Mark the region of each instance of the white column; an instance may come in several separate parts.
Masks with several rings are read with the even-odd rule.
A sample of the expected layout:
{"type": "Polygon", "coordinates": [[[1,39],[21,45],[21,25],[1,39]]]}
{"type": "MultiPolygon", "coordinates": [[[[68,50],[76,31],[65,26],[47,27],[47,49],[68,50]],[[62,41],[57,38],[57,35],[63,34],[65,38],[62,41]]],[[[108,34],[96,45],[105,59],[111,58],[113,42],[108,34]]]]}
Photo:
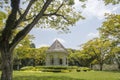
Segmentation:
{"type": "Polygon", "coordinates": [[[46,66],[49,66],[50,64],[50,56],[48,55],[46,55],[46,66]]]}
{"type": "Polygon", "coordinates": [[[68,66],[68,58],[66,56],[66,66],[68,66]]]}
{"type": "Polygon", "coordinates": [[[54,54],[54,65],[59,65],[58,59],[58,55],[56,54],[54,54]]]}
{"type": "Polygon", "coordinates": [[[65,55],[62,59],[63,63],[63,64],[61,65],[66,66],[66,57],[65,55]]]}

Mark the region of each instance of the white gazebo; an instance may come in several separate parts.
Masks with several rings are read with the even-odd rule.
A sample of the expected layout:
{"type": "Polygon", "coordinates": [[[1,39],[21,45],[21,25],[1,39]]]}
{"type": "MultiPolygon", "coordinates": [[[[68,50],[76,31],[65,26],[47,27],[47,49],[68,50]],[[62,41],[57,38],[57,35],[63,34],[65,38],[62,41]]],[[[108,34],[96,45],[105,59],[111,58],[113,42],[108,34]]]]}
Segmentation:
{"type": "Polygon", "coordinates": [[[68,59],[67,61],[68,52],[67,51],[61,43],[57,40],[49,47],[49,48],[46,53],[46,66],[68,66],[68,59]]]}

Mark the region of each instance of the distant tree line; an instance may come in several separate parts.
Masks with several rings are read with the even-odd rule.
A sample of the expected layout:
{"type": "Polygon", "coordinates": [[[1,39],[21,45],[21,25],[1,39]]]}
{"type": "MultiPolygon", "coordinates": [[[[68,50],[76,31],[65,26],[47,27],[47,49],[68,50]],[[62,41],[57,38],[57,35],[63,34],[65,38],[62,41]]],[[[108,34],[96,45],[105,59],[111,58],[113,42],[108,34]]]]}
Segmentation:
{"type": "MultiPolygon", "coordinates": [[[[91,69],[93,65],[97,64],[101,67],[100,68],[99,70],[103,70],[103,65],[106,64],[114,64],[118,65],[118,69],[120,70],[120,35],[120,15],[114,14],[106,14],[106,19],[103,23],[101,27],[98,29],[99,31],[100,36],[90,40],[89,41],[85,43],[80,46],[82,48],[79,50],[71,49],[67,49],[69,54],[68,59],[69,65],[72,66],[76,66],[91,67],[91,69]]],[[[22,44],[17,47],[19,48],[16,48],[14,58],[14,65],[27,66],[34,65],[32,66],[41,65],[45,65],[45,53],[48,48],[49,47],[44,47],[38,48],[36,49],[34,44],[32,43],[30,43],[29,38],[28,40],[24,40],[20,43],[22,44]]]]}
{"type": "MultiPolygon", "coordinates": [[[[85,43],[80,46],[82,48],[79,50],[71,49],[67,49],[69,54],[68,59],[69,65],[72,66],[76,66],[91,67],[91,69],[93,65],[98,64],[100,66],[100,70],[103,70],[103,64],[117,64],[118,66],[119,71],[120,69],[120,35],[120,15],[114,14],[106,14],[106,20],[103,22],[102,26],[98,29],[99,31],[100,36],[90,40],[89,41],[85,43]]],[[[29,35],[28,35],[19,43],[14,52],[14,61],[13,65],[14,69],[18,69],[18,70],[22,67],[26,66],[30,66],[45,65],[45,54],[48,47],[35,48],[35,44],[33,43],[32,42],[33,36],[29,35]]]]}

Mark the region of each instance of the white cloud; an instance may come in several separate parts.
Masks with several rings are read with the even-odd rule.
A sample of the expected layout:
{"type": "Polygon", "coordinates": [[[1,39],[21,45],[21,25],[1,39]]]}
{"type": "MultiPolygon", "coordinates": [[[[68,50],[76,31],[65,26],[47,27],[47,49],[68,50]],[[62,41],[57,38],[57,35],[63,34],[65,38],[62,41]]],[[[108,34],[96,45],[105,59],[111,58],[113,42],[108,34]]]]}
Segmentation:
{"type": "Polygon", "coordinates": [[[62,43],[66,43],[65,40],[64,40],[60,38],[54,38],[53,41],[57,40],[61,42],[62,43]]]}
{"type": "Polygon", "coordinates": [[[99,37],[99,33],[98,32],[96,33],[92,33],[92,32],[87,35],[90,39],[91,38],[99,37]]]}
{"type": "Polygon", "coordinates": [[[45,44],[41,44],[41,46],[40,44],[38,48],[43,47],[49,47],[51,45],[45,44]]]}
{"type": "Polygon", "coordinates": [[[87,18],[90,18],[94,16],[99,19],[104,19],[104,14],[107,13],[115,13],[115,10],[116,12],[119,8],[120,10],[120,6],[116,5],[118,6],[113,5],[115,6],[110,5],[106,6],[105,6],[103,1],[93,0],[88,0],[86,3],[86,7],[87,8],[83,9],[82,13],[83,11],[83,15],[87,18]]]}

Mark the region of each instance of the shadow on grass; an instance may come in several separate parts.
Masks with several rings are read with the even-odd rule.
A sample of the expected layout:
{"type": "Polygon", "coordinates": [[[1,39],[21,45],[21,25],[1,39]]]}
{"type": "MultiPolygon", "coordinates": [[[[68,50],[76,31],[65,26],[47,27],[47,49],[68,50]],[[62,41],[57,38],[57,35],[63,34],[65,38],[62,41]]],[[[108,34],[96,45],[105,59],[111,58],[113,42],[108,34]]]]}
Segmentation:
{"type": "Polygon", "coordinates": [[[83,79],[74,78],[62,76],[61,77],[59,76],[20,76],[18,77],[14,77],[14,79],[12,80],[85,80],[83,79]]]}

